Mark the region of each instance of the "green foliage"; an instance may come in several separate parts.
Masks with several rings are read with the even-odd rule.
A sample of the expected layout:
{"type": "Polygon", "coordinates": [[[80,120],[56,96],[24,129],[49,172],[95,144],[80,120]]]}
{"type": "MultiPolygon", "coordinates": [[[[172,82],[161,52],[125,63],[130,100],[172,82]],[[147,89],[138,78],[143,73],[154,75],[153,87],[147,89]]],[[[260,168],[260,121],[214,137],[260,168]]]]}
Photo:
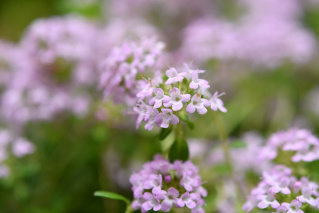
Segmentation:
{"type": "Polygon", "coordinates": [[[241,140],[235,140],[231,142],[230,145],[232,148],[243,148],[247,147],[247,143],[246,145],[245,141],[241,140]]]}
{"type": "Polygon", "coordinates": [[[169,126],[169,128],[161,128],[160,135],[159,133],[159,138],[160,140],[164,140],[172,131],[173,130],[172,126],[169,126]]]}
{"type": "Polygon", "coordinates": [[[184,161],[188,160],[189,156],[189,151],[187,141],[183,138],[179,139],[176,139],[171,147],[169,151],[169,158],[170,162],[174,162],[176,160],[180,160],[184,161]]]}
{"type": "Polygon", "coordinates": [[[193,122],[189,120],[188,116],[186,115],[180,115],[179,118],[186,123],[188,127],[192,130],[193,130],[195,126],[193,122]]]}
{"type": "Polygon", "coordinates": [[[96,0],[91,2],[87,1],[88,2],[83,1],[80,3],[82,1],[78,0],[70,0],[66,1],[64,0],[60,0],[56,2],[56,9],[62,13],[77,13],[83,16],[85,16],[91,18],[98,18],[102,16],[102,4],[103,4],[101,0],[96,0]]]}
{"type": "Polygon", "coordinates": [[[123,196],[116,193],[104,191],[96,191],[94,194],[94,196],[96,196],[112,199],[117,200],[121,200],[125,202],[127,204],[131,203],[130,202],[128,199],[123,196]]]}

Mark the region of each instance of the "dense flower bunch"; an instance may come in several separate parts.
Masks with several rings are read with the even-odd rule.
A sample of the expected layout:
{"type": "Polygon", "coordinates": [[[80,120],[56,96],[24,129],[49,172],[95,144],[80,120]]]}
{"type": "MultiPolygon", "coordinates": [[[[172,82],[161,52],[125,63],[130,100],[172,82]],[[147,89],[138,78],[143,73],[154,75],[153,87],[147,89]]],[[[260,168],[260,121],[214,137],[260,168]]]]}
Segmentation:
{"type": "Polygon", "coordinates": [[[6,87],[8,85],[12,78],[13,73],[19,71],[28,69],[28,64],[26,59],[24,56],[23,52],[19,51],[19,49],[16,45],[0,40],[0,91],[6,87]]]}
{"type": "Polygon", "coordinates": [[[33,144],[27,140],[23,138],[17,137],[11,132],[5,129],[0,129],[0,178],[8,176],[10,172],[10,169],[5,165],[5,161],[10,157],[10,153],[14,154],[12,155],[19,158],[32,153],[34,152],[35,148],[33,144]]]}
{"type": "Polygon", "coordinates": [[[198,174],[198,168],[192,163],[190,161],[182,162],[178,160],[171,164],[168,160],[164,159],[159,155],[155,156],[154,161],[146,163],[141,171],[132,175],[130,179],[135,200],[133,201],[132,206],[134,210],[141,209],[141,212],[146,212],[150,210],[158,211],[161,210],[168,213],[174,205],[177,208],[187,207],[187,208],[192,209],[192,213],[203,213],[204,211],[201,207],[206,203],[202,198],[207,196],[207,192],[201,185],[201,178],[198,174]]]}
{"type": "Polygon", "coordinates": [[[166,70],[162,83],[156,79],[148,81],[146,86],[137,95],[137,97],[139,102],[134,111],[138,113],[137,128],[143,120],[146,122],[145,129],[152,130],[155,124],[159,127],[164,128],[168,128],[170,123],[174,125],[179,124],[179,117],[185,117],[188,113],[192,114],[196,111],[200,114],[206,114],[208,106],[215,111],[219,110],[223,112],[227,111],[223,104],[222,100],[219,97],[224,94],[219,94],[216,91],[212,96],[207,89],[210,88],[209,82],[204,79],[199,78],[199,74],[206,72],[202,70],[195,70],[191,69],[185,64],[184,71],[179,71],[172,67],[166,70]]]}
{"type": "Polygon", "coordinates": [[[154,69],[158,58],[161,54],[164,47],[163,42],[158,42],[153,38],[144,40],[140,43],[132,42],[126,42],[121,46],[113,48],[113,49],[102,65],[102,73],[100,83],[100,88],[102,88],[104,92],[104,99],[107,100],[111,98],[117,103],[124,103],[130,106],[134,105],[136,102],[136,96],[139,90],[147,85],[144,79],[148,77],[154,77],[154,69]]]}
{"type": "Polygon", "coordinates": [[[316,137],[309,131],[305,129],[297,129],[293,128],[286,131],[282,131],[274,134],[270,137],[266,144],[266,146],[261,149],[259,157],[259,161],[268,160],[272,160],[276,158],[279,150],[286,152],[292,152],[294,156],[290,157],[293,162],[298,162],[302,161],[309,162],[319,159],[319,139],[316,137]]]}
{"type": "Polygon", "coordinates": [[[307,208],[308,204],[313,208],[319,209],[319,199],[318,184],[314,182],[309,181],[306,177],[302,177],[299,181],[296,177],[292,176],[292,171],[288,168],[282,165],[276,165],[272,170],[264,172],[262,180],[255,189],[252,190],[251,194],[248,199],[243,208],[246,212],[250,212],[254,208],[256,207],[260,209],[276,210],[276,212],[301,213],[305,212],[301,209],[307,208]]]}
{"type": "Polygon", "coordinates": [[[9,64],[11,73],[10,78],[3,92],[1,103],[1,115],[10,123],[23,124],[30,121],[39,120],[49,120],[62,111],[69,111],[79,116],[86,115],[91,101],[89,95],[91,95],[90,90],[97,83],[96,63],[94,59],[95,40],[97,40],[97,31],[94,26],[79,17],[73,16],[57,17],[37,20],[30,26],[22,40],[20,45],[16,47],[19,57],[12,57],[9,64]]]}
{"type": "Polygon", "coordinates": [[[202,63],[210,59],[216,59],[222,61],[244,62],[248,64],[272,68],[280,65],[287,60],[291,61],[297,64],[301,64],[305,63],[311,59],[315,52],[316,41],[312,34],[299,23],[300,16],[302,12],[302,8],[298,0],[281,1],[269,0],[261,0],[257,2],[253,0],[237,0],[236,3],[241,7],[246,9],[246,12],[238,18],[241,21],[233,22],[218,16],[205,16],[193,21],[185,28],[184,33],[183,45],[181,49],[181,54],[184,54],[200,63],[202,63]],[[202,54],[197,54],[199,50],[202,54]]]}
{"type": "Polygon", "coordinates": [[[72,86],[79,85],[89,85],[96,82],[97,78],[97,73],[94,72],[96,64],[94,60],[96,56],[95,53],[98,45],[99,33],[98,29],[93,24],[78,16],[67,16],[65,17],[55,17],[47,19],[40,19],[31,24],[24,36],[21,42],[21,47],[29,54],[30,59],[34,61],[35,69],[37,69],[36,76],[38,80],[44,81],[51,86],[55,86],[61,84],[65,86],[66,82],[72,86]]]}
{"type": "Polygon", "coordinates": [[[106,26],[102,27],[101,32],[101,38],[99,46],[102,47],[101,50],[102,51],[101,56],[104,57],[109,55],[113,48],[113,47],[121,45],[123,41],[132,40],[138,40],[142,38],[160,37],[161,33],[159,31],[154,25],[150,24],[147,20],[139,18],[130,17],[128,18],[118,17],[111,20],[106,26]]]}

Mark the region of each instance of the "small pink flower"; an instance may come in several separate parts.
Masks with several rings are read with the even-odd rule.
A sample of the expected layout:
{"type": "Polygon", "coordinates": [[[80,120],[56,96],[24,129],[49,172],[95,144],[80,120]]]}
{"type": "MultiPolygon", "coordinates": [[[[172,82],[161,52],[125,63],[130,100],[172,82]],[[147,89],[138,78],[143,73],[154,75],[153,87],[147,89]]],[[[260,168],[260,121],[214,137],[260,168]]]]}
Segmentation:
{"type": "Polygon", "coordinates": [[[218,94],[218,92],[216,91],[211,99],[209,100],[211,105],[211,109],[215,111],[219,110],[218,109],[223,112],[227,112],[227,109],[223,106],[223,102],[219,97],[223,95],[224,95],[224,93],[218,94]]]}
{"type": "Polygon", "coordinates": [[[258,196],[258,199],[260,199],[260,201],[257,206],[259,207],[257,208],[263,209],[267,208],[269,205],[273,208],[275,209],[279,207],[280,205],[278,201],[276,199],[274,195],[276,194],[271,190],[270,189],[266,195],[262,195],[258,196]]]}
{"type": "Polygon", "coordinates": [[[302,189],[302,195],[297,197],[297,201],[298,200],[303,203],[307,203],[311,205],[312,206],[317,206],[317,202],[312,196],[314,192],[314,189],[311,188],[307,186],[302,189]]]}
{"type": "Polygon", "coordinates": [[[166,85],[170,85],[170,84],[182,81],[184,78],[184,73],[178,73],[176,69],[175,68],[171,68],[166,71],[166,76],[167,74],[168,79],[165,83],[166,85]]]}
{"type": "Polygon", "coordinates": [[[294,162],[298,162],[302,161],[309,162],[319,159],[319,143],[318,145],[314,147],[308,144],[304,144],[304,146],[298,150],[294,156],[293,155],[291,160],[294,162]],[[314,148],[311,148],[312,147],[314,148]]]}
{"type": "Polygon", "coordinates": [[[158,127],[164,128],[168,128],[170,122],[174,125],[178,124],[179,122],[179,118],[175,115],[174,115],[172,110],[168,109],[162,109],[162,112],[155,116],[155,122],[158,127]]]}
{"type": "Polygon", "coordinates": [[[148,113],[149,113],[149,116],[146,122],[147,122],[145,126],[145,129],[149,131],[150,131],[154,128],[155,122],[155,118],[159,113],[157,109],[151,108],[148,113]]]}
{"type": "Polygon", "coordinates": [[[259,202],[258,198],[257,200],[257,195],[260,195],[258,194],[251,193],[253,194],[249,196],[247,201],[246,202],[243,206],[242,209],[247,212],[249,212],[255,207],[256,207],[259,202]]]}
{"type": "Polygon", "coordinates": [[[302,203],[297,200],[292,200],[292,202],[290,203],[282,203],[282,206],[287,208],[287,211],[284,212],[291,213],[303,213],[305,212],[300,209],[302,207],[302,203]]]}
{"type": "Polygon", "coordinates": [[[284,194],[290,194],[291,192],[291,191],[288,187],[290,183],[290,179],[287,177],[283,177],[278,181],[274,181],[274,186],[270,188],[272,189],[274,193],[277,193],[282,192],[284,194]]]}
{"type": "Polygon", "coordinates": [[[190,198],[192,197],[190,196],[189,192],[185,192],[181,197],[181,198],[178,199],[177,202],[178,207],[184,207],[185,205],[190,209],[191,209],[195,208],[196,204],[194,200],[190,198]]]}
{"type": "Polygon", "coordinates": [[[161,175],[157,175],[151,174],[153,175],[149,175],[144,181],[144,186],[143,184],[144,189],[151,189],[155,187],[161,187],[162,185],[162,175],[160,174],[161,175]]]}
{"type": "Polygon", "coordinates": [[[146,97],[147,97],[151,96],[155,88],[154,88],[152,84],[152,80],[147,81],[149,82],[141,81],[140,80],[138,86],[141,88],[139,92],[135,96],[141,100],[145,98],[146,97]]]}
{"type": "Polygon", "coordinates": [[[277,211],[272,213],[287,213],[288,209],[289,208],[285,206],[284,203],[275,210],[277,211]]]}
{"type": "Polygon", "coordinates": [[[184,76],[185,78],[189,80],[192,79],[192,73],[196,72],[200,73],[204,73],[206,71],[202,70],[194,70],[189,67],[185,62],[184,65],[184,66],[186,70],[184,73],[185,73],[184,76]]]}
{"type": "MultiPolygon", "coordinates": [[[[141,209],[145,211],[148,211],[152,209],[155,211],[159,211],[161,208],[160,200],[158,199],[150,193],[149,192],[150,196],[149,199],[145,202],[144,203],[143,205],[142,203],[142,207],[141,209]]],[[[144,193],[147,194],[147,193],[148,192],[144,193]]]]}
{"type": "Polygon", "coordinates": [[[163,102],[166,103],[170,101],[170,98],[166,95],[164,95],[164,91],[160,88],[156,88],[154,91],[155,95],[155,97],[151,98],[149,102],[150,105],[154,105],[154,108],[158,108],[162,106],[163,102]]]}
{"type": "Polygon", "coordinates": [[[174,203],[175,204],[177,202],[177,198],[179,195],[179,191],[176,189],[172,187],[168,189],[167,192],[166,197],[165,195],[164,199],[161,204],[161,210],[165,212],[169,212],[171,209],[174,203]]]}
{"type": "Polygon", "coordinates": [[[169,107],[172,106],[172,110],[174,111],[178,111],[179,110],[183,107],[183,103],[185,103],[189,101],[190,99],[190,94],[180,94],[180,90],[177,88],[175,87],[171,89],[169,93],[170,95],[170,100],[164,104],[165,107],[169,107]]]}
{"type": "Polygon", "coordinates": [[[193,71],[191,75],[192,75],[192,80],[189,86],[192,89],[198,89],[198,87],[205,88],[209,88],[210,86],[207,81],[203,79],[199,79],[198,77],[199,73],[200,73],[204,72],[202,71],[196,70],[198,71],[193,71]]]}
{"type": "Polygon", "coordinates": [[[19,157],[23,157],[23,156],[34,152],[35,148],[33,144],[30,142],[22,138],[18,138],[14,143],[13,145],[13,149],[12,151],[15,156],[19,157]]]}
{"type": "Polygon", "coordinates": [[[133,110],[138,114],[138,117],[136,123],[136,128],[137,128],[142,124],[140,123],[144,120],[147,120],[149,116],[150,112],[150,106],[147,105],[143,102],[142,102],[138,104],[134,108],[133,110]]]}
{"type": "Polygon", "coordinates": [[[196,94],[192,97],[191,102],[192,103],[189,103],[186,109],[186,111],[190,113],[194,113],[196,109],[199,114],[205,114],[207,111],[206,106],[207,108],[210,104],[208,100],[203,98],[202,99],[200,94],[196,94]]]}

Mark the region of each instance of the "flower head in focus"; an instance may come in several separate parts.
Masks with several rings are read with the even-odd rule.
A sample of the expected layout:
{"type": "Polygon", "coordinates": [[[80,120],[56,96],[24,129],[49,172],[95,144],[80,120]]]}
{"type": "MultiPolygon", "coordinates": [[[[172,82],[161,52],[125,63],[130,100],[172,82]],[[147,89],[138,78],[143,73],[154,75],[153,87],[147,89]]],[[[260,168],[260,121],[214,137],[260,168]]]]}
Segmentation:
{"type": "MultiPolygon", "coordinates": [[[[168,128],[171,122],[174,126],[179,123],[183,116],[182,120],[190,114],[197,112],[202,115],[207,113],[207,108],[211,105],[211,109],[215,111],[219,110],[226,113],[227,111],[219,97],[225,93],[219,95],[217,91],[213,96],[207,90],[210,86],[207,80],[199,78],[199,74],[206,72],[202,70],[194,70],[189,68],[186,63],[184,69],[177,69],[173,67],[168,68],[165,72],[165,75],[157,75],[163,79],[161,80],[156,79],[148,81],[152,83],[150,83],[143,87],[137,95],[138,101],[141,101],[150,107],[158,110],[153,112],[155,116],[146,118],[147,125],[150,122],[162,128],[168,128]],[[160,83],[155,84],[152,82],[158,82],[160,83]]],[[[143,110],[134,110],[139,114],[138,117],[142,116],[143,110]]],[[[149,128],[149,124],[148,127],[144,126],[149,130],[152,129],[154,125],[149,128]]],[[[138,121],[137,123],[137,127],[142,123],[138,121]]]]}
{"type": "Polygon", "coordinates": [[[192,209],[192,213],[200,212],[204,212],[202,207],[205,203],[203,197],[207,197],[207,192],[202,186],[201,178],[198,174],[198,170],[196,166],[189,161],[183,162],[177,160],[172,164],[168,160],[164,159],[159,155],[154,157],[154,161],[149,162],[144,165],[142,170],[132,175],[130,179],[134,196],[134,200],[132,206],[134,210],[141,209],[142,212],[146,212],[152,209],[155,211],[161,210],[168,213],[173,208],[184,208],[192,209]]]}

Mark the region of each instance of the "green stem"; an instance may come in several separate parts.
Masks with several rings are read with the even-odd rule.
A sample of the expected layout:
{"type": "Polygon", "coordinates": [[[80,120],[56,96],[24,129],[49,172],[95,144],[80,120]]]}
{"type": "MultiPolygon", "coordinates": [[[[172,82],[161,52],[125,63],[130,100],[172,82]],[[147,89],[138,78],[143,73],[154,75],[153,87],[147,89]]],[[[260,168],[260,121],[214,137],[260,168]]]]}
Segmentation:
{"type": "Polygon", "coordinates": [[[127,203],[127,207],[125,213],[133,213],[134,212],[130,203],[127,203]]]}
{"type": "Polygon", "coordinates": [[[183,137],[182,122],[179,122],[175,127],[175,134],[176,140],[177,138],[179,142],[183,137]]]}
{"type": "MultiPolygon", "coordinates": [[[[182,145],[184,138],[182,126],[182,122],[180,122],[176,125],[175,130],[175,135],[176,139],[178,142],[179,146],[183,146],[182,145]]],[[[188,146],[188,145],[186,142],[187,146],[188,146]]],[[[186,148],[189,149],[189,148],[190,147],[186,148]]]]}
{"type": "Polygon", "coordinates": [[[229,172],[230,172],[230,176],[237,188],[237,194],[238,200],[239,202],[243,202],[246,197],[246,194],[244,190],[243,190],[239,181],[236,177],[234,170],[234,166],[232,161],[230,149],[227,132],[226,131],[225,126],[222,120],[219,115],[219,113],[213,113],[214,117],[218,130],[219,137],[222,143],[222,147],[225,159],[229,172]]]}

